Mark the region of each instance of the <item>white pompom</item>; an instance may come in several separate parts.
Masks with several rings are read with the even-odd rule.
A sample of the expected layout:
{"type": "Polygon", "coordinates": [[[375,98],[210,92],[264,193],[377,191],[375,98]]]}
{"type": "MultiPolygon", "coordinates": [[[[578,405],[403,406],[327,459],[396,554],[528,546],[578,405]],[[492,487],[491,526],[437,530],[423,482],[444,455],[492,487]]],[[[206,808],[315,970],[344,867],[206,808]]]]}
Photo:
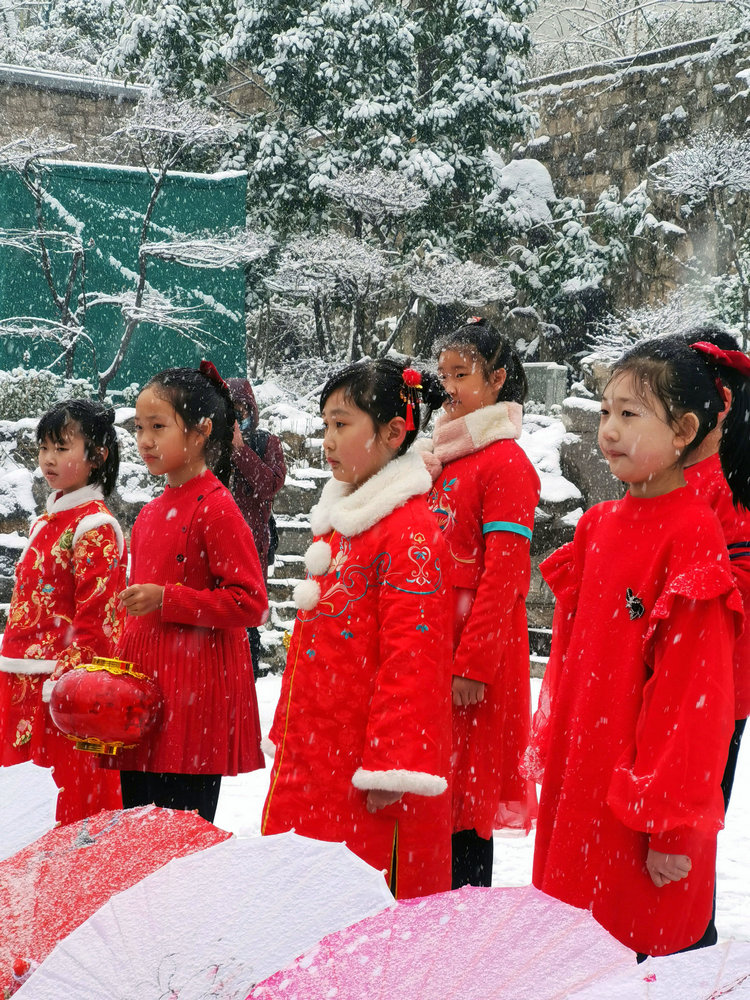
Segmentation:
{"type": "Polygon", "coordinates": [[[321,590],[319,583],[313,579],[307,579],[298,583],[294,589],[293,595],[295,604],[300,610],[312,610],[320,600],[321,590]]]}
{"type": "Polygon", "coordinates": [[[319,576],[328,572],[332,559],[332,551],[330,543],[321,540],[312,543],[306,552],[304,557],[305,565],[309,573],[315,576],[319,576]]]}

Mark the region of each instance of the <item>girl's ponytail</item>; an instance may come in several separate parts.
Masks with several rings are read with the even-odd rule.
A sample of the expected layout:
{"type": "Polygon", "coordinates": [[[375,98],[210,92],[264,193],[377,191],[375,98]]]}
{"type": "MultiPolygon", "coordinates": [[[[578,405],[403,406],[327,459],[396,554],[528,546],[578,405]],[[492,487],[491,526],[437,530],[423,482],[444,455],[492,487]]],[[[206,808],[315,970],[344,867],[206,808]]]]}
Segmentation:
{"type": "Polygon", "coordinates": [[[215,428],[216,433],[211,435],[215,438],[218,448],[218,453],[214,461],[213,471],[217,478],[225,485],[229,485],[231,474],[231,464],[232,446],[236,417],[234,404],[229,387],[212,363],[204,360],[199,366],[199,370],[209,381],[223,401],[225,410],[223,417],[215,428]]]}
{"type": "Polygon", "coordinates": [[[734,337],[720,327],[703,326],[687,333],[686,339],[693,350],[701,356],[716,382],[717,390],[723,398],[722,386],[726,386],[731,394],[731,404],[724,418],[719,446],[719,456],[723,472],[731,491],[735,505],[750,509],[750,360],[740,349],[734,337]]]}

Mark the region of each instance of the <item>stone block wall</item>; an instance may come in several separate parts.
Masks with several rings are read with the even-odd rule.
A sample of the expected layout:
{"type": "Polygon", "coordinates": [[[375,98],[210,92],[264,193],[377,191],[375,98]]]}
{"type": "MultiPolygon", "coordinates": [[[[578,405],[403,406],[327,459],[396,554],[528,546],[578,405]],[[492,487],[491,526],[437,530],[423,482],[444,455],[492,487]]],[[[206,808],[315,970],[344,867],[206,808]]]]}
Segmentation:
{"type": "Polygon", "coordinates": [[[33,128],[76,146],[69,159],[94,162],[108,159],[106,147],[102,143],[102,137],[114,131],[123,118],[131,112],[134,105],[147,91],[145,87],[125,85],[108,80],[0,65],[0,146],[28,133],[33,128]]]}
{"type": "Polygon", "coordinates": [[[686,138],[709,126],[745,130],[750,108],[748,81],[738,74],[750,67],[750,43],[742,42],[717,46],[714,39],[704,39],[646,54],[637,60],[620,60],[533,80],[523,97],[539,115],[540,125],[533,140],[518,149],[517,154],[535,157],[550,169],[557,194],[583,197],[590,206],[608,186],[615,184],[624,195],[644,179],[647,166],[661,159],[686,138]]]}

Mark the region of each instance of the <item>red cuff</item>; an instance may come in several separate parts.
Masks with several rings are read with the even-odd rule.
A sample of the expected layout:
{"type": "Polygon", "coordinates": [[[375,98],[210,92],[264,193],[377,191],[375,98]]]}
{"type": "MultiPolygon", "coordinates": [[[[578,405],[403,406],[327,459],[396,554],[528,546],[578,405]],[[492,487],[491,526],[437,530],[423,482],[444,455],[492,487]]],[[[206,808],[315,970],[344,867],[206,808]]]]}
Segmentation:
{"type": "Polygon", "coordinates": [[[649,840],[649,847],[655,851],[666,854],[691,854],[691,849],[695,842],[696,830],[691,827],[683,826],[658,834],[651,834],[649,840]]]}

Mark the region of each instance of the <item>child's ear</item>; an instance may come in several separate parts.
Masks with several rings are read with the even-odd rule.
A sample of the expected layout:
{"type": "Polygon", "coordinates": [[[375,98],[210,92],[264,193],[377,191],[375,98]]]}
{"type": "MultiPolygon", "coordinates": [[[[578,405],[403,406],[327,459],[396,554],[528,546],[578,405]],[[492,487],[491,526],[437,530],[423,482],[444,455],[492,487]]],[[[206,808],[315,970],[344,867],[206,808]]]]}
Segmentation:
{"type": "Polygon", "coordinates": [[[682,451],[693,441],[697,434],[700,426],[698,416],[694,413],[689,411],[677,420],[677,426],[674,439],[674,446],[676,450],[682,451]]]}
{"type": "Polygon", "coordinates": [[[387,446],[395,452],[400,448],[404,441],[407,432],[405,419],[401,417],[394,417],[388,424],[383,427],[383,439],[387,446]]]}
{"type": "Polygon", "coordinates": [[[507,370],[504,368],[501,368],[494,370],[490,373],[489,382],[493,390],[499,393],[505,383],[507,376],[507,370]]]}
{"type": "Polygon", "coordinates": [[[100,468],[106,461],[110,450],[105,446],[93,448],[90,460],[93,468],[100,468]]]}
{"type": "Polygon", "coordinates": [[[211,435],[213,426],[212,419],[208,417],[201,418],[201,419],[196,428],[201,436],[204,437],[207,442],[211,435]]]}

